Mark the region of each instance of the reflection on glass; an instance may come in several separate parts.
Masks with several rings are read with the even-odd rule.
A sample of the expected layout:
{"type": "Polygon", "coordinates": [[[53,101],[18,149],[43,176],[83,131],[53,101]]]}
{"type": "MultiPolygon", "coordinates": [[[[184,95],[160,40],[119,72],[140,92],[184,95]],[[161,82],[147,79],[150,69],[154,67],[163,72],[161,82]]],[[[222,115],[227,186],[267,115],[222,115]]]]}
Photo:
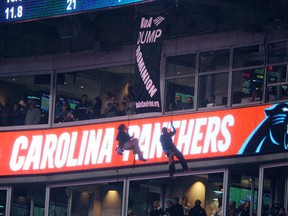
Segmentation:
{"type": "Polygon", "coordinates": [[[260,214],[264,216],[277,215],[287,215],[283,213],[285,207],[285,213],[286,213],[287,205],[288,204],[284,201],[287,201],[287,193],[284,192],[287,191],[288,170],[288,166],[278,166],[280,167],[276,167],[268,168],[264,169],[264,182],[263,186],[262,209],[262,214],[260,214]],[[280,211],[282,214],[279,214],[280,211]]]}
{"type": "Polygon", "coordinates": [[[264,72],[263,68],[258,68],[256,69],[244,70],[238,71],[234,71],[233,74],[233,81],[232,85],[233,91],[233,96],[232,98],[233,104],[243,103],[247,103],[257,101],[259,101],[259,104],[262,99],[262,93],[264,77],[264,72]]]}
{"type": "Polygon", "coordinates": [[[196,60],[196,55],[194,54],[190,54],[188,55],[182,55],[178,56],[168,57],[167,60],[166,77],[172,77],[186,75],[193,75],[195,74],[196,60]]]}
{"type": "Polygon", "coordinates": [[[22,187],[13,188],[11,210],[11,214],[9,215],[20,215],[27,216],[32,215],[39,216],[44,214],[45,193],[45,189],[44,186],[39,186],[38,184],[35,188],[35,185],[31,186],[26,185],[22,187]],[[33,213],[30,212],[33,211],[33,213]]]}
{"type": "Polygon", "coordinates": [[[230,51],[228,50],[221,50],[217,51],[213,51],[202,53],[200,55],[200,72],[208,72],[222,70],[228,70],[229,66],[229,55],[230,51]]]}
{"type": "Polygon", "coordinates": [[[177,177],[176,179],[164,178],[145,180],[130,181],[128,210],[136,215],[148,215],[157,210],[161,210],[162,214],[167,214],[169,211],[171,203],[177,203],[186,207],[183,210],[187,212],[194,206],[197,199],[201,202],[201,207],[203,207],[207,215],[214,215],[222,212],[223,182],[223,173],[212,173],[208,174],[204,174],[192,176],[187,176],[177,177]]]}
{"type": "Polygon", "coordinates": [[[279,85],[268,86],[268,88],[266,89],[268,89],[267,93],[268,95],[267,100],[270,101],[283,100],[287,100],[288,98],[288,83],[287,85],[283,85],[279,84],[279,85]]]}
{"type": "Polygon", "coordinates": [[[254,46],[244,47],[234,49],[233,64],[233,68],[237,68],[254,66],[263,65],[264,63],[265,52],[264,47],[263,45],[258,45],[254,46]]]}
{"type": "Polygon", "coordinates": [[[252,211],[252,215],[256,215],[258,208],[257,209],[258,199],[258,178],[257,167],[248,167],[250,168],[239,166],[234,166],[231,171],[230,176],[229,199],[230,197],[229,203],[229,207],[228,212],[229,210],[230,215],[251,215],[249,211],[252,211]]]}
{"type": "Polygon", "coordinates": [[[49,210],[49,215],[67,215],[68,199],[69,196],[71,191],[64,187],[60,188],[52,188],[50,191],[49,210]]]}
{"type": "Polygon", "coordinates": [[[4,77],[0,78],[0,83],[2,95],[0,97],[0,126],[8,126],[40,124],[48,124],[49,109],[50,77],[50,75],[44,75],[9,77],[4,77]]]}
{"type": "Polygon", "coordinates": [[[267,71],[268,79],[267,78],[268,84],[274,83],[285,82],[287,81],[287,74],[286,70],[287,66],[286,65],[282,65],[280,66],[271,66],[267,67],[267,71]]]}
{"type": "Polygon", "coordinates": [[[205,75],[199,77],[199,102],[198,107],[213,107],[221,105],[227,105],[228,91],[228,72],[226,73],[221,73],[217,74],[205,75]]]}
{"type": "Polygon", "coordinates": [[[277,63],[285,62],[286,61],[287,51],[287,42],[285,41],[283,42],[272,43],[268,45],[268,64],[277,63]]]}
{"type": "Polygon", "coordinates": [[[7,191],[5,190],[0,190],[0,215],[4,215],[3,216],[5,215],[6,205],[7,200],[6,199],[7,195],[7,191]]]}
{"type": "Polygon", "coordinates": [[[56,215],[79,215],[83,216],[96,215],[107,215],[116,216],[121,215],[122,207],[123,182],[111,182],[107,183],[102,183],[90,185],[69,186],[65,187],[55,188],[51,188],[50,193],[49,211],[49,215],[53,216],[56,215]]]}
{"type": "Polygon", "coordinates": [[[166,104],[165,109],[166,111],[181,110],[188,109],[192,109],[194,105],[194,95],[195,77],[193,76],[194,77],[179,78],[171,80],[166,80],[166,104]]]}

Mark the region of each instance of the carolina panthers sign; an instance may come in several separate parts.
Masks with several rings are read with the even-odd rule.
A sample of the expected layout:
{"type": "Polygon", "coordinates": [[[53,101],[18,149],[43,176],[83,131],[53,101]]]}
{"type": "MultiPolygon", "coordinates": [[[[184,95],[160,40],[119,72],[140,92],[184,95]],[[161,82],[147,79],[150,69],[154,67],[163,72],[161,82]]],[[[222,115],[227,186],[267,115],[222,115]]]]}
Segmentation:
{"type": "Polygon", "coordinates": [[[117,145],[116,138],[118,125],[123,123],[129,126],[129,134],[139,139],[140,148],[147,161],[144,163],[136,158],[136,166],[146,166],[166,162],[167,158],[163,153],[159,139],[162,127],[170,127],[171,117],[177,133],[174,137],[174,143],[188,161],[221,157],[237,156],[245,154],[273,153],[287,150],[287,146],[288,102],[274,105],[265,105],[206,112],[200,112],[180,115],[138,119],[127,122],[123,121],[49,129],[0,132],[0,153],[1,163],[0,176],[25,175],[29,174],[38,175],[50,173],[97,169],[115,169],[115,167],[122,167],[133,166],[134,156],[130,151],[124,151],[120,157],[115,150],[117,145]]]}

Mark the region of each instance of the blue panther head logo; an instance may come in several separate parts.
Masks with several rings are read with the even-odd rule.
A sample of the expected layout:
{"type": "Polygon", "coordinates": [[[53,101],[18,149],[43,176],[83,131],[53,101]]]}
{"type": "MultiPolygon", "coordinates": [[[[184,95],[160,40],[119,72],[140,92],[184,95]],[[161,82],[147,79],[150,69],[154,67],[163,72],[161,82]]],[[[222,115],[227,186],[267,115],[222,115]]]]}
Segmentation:
{"type": "Polygon", "coordinates": [[[237,154],[256,153],[264,153],[284,151],[288,149],[287,142],[287,135],[288,131],[287,127],[288,121],[288,103],[282,103],[271,106],[265,110],[266,117],[250,135],[246,140],[237,154]]]}

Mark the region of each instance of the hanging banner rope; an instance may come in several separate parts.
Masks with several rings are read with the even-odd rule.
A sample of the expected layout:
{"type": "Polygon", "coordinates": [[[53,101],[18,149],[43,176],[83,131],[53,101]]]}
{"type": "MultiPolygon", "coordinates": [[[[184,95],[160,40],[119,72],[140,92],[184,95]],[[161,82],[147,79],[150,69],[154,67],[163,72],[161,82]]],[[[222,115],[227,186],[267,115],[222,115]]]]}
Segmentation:
{"type": "Polygon", "coordinates": [[[140,24],[138,34],[136,53],[135,80],[135,89],[136,113],[161,112],[160,85],[160,64],[163,42],[163,32],[165,24],[165,18],[160,15],[151,15],[147,16],[143,15],[140,18],[140,24]]]}

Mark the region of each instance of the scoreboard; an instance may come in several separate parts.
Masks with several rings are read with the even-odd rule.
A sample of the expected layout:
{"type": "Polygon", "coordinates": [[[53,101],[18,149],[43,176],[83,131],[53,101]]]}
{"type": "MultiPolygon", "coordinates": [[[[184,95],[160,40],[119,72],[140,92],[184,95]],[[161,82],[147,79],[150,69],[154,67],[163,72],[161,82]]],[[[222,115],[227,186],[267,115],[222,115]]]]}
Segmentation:
{"type": "Polygon", "coordinates": [[[1,0],[0,5],[0,13],[1,11],[0,19],[0,23],[8,23],[38,19],[50,17],[54,17],[71,14],[91,11],[99,9],[109,8],[143,2],[148,0],[1,0]]]}

